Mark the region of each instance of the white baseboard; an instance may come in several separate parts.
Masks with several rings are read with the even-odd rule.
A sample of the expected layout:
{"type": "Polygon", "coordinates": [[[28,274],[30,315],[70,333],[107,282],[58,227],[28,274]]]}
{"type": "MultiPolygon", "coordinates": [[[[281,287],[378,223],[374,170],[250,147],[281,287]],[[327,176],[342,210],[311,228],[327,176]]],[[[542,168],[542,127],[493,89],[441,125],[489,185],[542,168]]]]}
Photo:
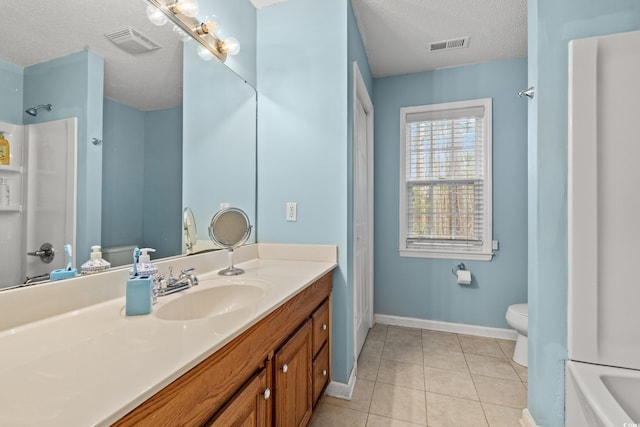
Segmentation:
{"type": "Polygon", "coordinates": [[[332,381],[329,384],[325,392],[326,395],[329,396],[342,399],[351,400],[356,381],[355,370],[355,365],[351,372],[348,384],[332,381]]]}
{"type": "Polygon", "coordinates": [[[526,409],[523,409],[522,418],[520,419],[520,423],[522,427],[539,427],[535,422],[533,418],[528,410],[528,408],[524,408],[526,409]]]}
{"type": "Polygon", "coordinates": [[[379,314],[375,314],[375,322],[388,325],[408,327],[448,332],[458,333],[485,337],[512,340],[516,340],[518,334],[515,330],[456,323],[404,317],[379,314]]]}

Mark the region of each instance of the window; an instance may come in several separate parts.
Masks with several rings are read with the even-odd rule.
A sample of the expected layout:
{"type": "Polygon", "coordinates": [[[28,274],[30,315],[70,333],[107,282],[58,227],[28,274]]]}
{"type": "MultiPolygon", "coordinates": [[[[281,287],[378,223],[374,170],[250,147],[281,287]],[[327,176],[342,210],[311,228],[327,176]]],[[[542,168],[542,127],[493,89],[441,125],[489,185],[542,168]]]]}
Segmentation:
{"type": "Polygon", "coordinates": [[[401,169],[400,192],[400,256],[489,260],[492,256],[492,186],[491,182],[492,136],[492,99],[484,99],[411,107],[401,108],[401,169]]]}

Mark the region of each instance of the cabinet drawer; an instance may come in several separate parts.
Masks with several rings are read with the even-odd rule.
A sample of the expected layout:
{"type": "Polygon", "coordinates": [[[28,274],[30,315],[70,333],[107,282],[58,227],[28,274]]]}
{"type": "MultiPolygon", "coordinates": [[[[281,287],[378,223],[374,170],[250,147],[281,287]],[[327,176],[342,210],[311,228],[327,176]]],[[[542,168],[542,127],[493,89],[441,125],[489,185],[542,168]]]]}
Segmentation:
{"type": "Polygon", "coordinates": [[[328,338],[329,332],[329,301],[328,299],[312,314],[313,331],[312,335],[313,345],[313,355],[315,356],[328,338]]]}
{"type": "Polygon", "coordinates": [[[313,401],[315,405],[330,377],[329,368],[329,357],[328,344],[325,344],[314,360],[313,363],[313,401]]]}

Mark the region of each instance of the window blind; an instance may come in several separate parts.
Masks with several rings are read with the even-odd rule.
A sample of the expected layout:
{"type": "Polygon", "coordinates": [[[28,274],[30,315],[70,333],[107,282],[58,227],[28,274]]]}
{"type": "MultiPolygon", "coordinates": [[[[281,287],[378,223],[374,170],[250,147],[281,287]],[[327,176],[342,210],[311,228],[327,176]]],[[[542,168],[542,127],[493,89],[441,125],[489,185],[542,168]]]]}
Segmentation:
{"type": "Polygon", "coordinates": [[[405,171],[407,224],[406,247],[411,248],[447,246],[476,247],[482,246],[484,239],[484,193],[485,189],[484,170],[484,135],[483,128],[484,106],[476,107],[418,112],[406,114],[406,130],[405,171]]]}

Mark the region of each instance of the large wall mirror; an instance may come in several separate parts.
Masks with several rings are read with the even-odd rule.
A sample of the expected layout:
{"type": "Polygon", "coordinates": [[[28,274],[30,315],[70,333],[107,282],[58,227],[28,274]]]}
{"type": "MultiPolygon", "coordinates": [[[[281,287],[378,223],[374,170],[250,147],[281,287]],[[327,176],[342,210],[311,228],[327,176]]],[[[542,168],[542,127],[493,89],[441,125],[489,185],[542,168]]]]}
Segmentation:
{"type": "Polygon", "coordinates": [[[34,0],[7,3],[0,54],[0,130],[9,136],[14,164],[0,166],[0,176],[9,179],[12,206],[0,206],[0,289],[23,283],[26,279],[63,267],[62,244],[72,242],[77,268],[89,258],[90,246],[99,245],[105,249],[135,246],[156,248],[155,259],[184,254],[182,211],[187,206],[193,210],[197,227],[203,231],[216,211],[226,204],[243,209],[254,223],[256,212],[256,90],[221,62],[200,60],[195,41],[183,42],[170,23],[158,28],[146,18],[146,1],[116,0],[104,2],[34,0]],[[76,136],[74,178],[73,197],[64,217],[52,212],[53,202],[66,196],[53,196],[58,181],[50,177],[37,184],[30,169],[49,173],[48,160],[58,147],[47,144],[56,131],[48,125],[76,117],[75,129],[67,122],[64,134],[76,136]],[[26,253],[38,251],[42,240],[54,240],[55,260],[48,264],[26,253]],[[35,116],[24,110],[51,103],[52,109],[40,108],[35,116]],[[48,238],[47,232],[55,229],[60,236],[48,238]],[[115,43],[105,35],[113,34],[115,43]],[[40,216],[27,218],[37,211],[40,216]]]}

